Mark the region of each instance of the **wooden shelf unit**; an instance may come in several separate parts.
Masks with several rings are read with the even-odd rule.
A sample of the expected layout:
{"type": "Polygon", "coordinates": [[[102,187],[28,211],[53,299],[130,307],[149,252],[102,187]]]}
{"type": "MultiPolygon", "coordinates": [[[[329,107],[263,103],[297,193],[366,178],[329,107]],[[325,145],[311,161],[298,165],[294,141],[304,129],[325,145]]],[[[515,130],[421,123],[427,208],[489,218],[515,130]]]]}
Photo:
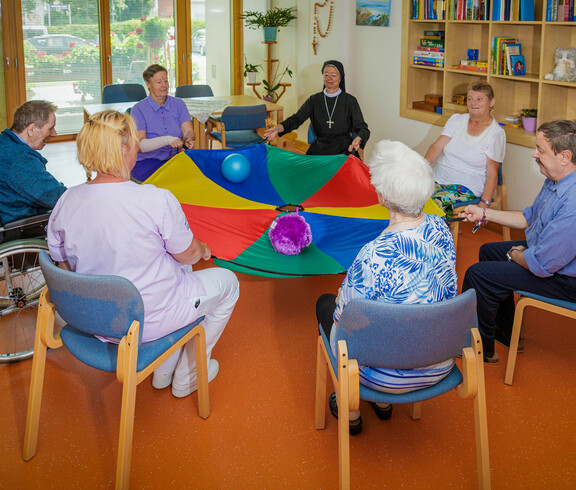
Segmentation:
{"type": "MultiPolygon", "coordinates": [[[[503,122],[507,115],[519,115],[522,108],[538,108],[538,125],[543,122],[558,119],[576,119],[576,83],[544,80],[545,74],[551,73],[554,67],[554,52],[557,47],[569,48],[576,45],[576,22],[545,22],[546,0],[535,0],[535,21],[494,21],[414,20],[410,18],[410,2],[403,2],[401,101],[400,116],[441,126],[456,112],[466,112],[466,107],[451,103],[453,94],[465,93],[467,85],[478,80],[485,80],[494,87],[496,102],[493,113],[496,121],[503,122]],[[508,36],[517,37],[522,45],[522,53],[525,57],[527,76],[492,75],[491,44],[493,36],[508,36]],[[412,65],[413,52],[417,48],[425,30],[445,30],[445,55],[444,68],[412,65]],[[479,60],[489,60],[488,72],[474,72],[451,68],[467,57],[467,49],[479,49],[479,60]],[[439,114],[411,108],[412,102],[422,100],[426,94],[443,94],[443,113],[439,114]]],[[[534,148],[535,134],[526,132],[523,128],[505,127],[508,142],[534,148]]]]}
{"type": "MultiPolygon", "coordinates": [[[[274,64],[279,63],[279,59],[273,58],[272,53],[272,49],[275,44],[277,44],[277,41],[263,41],[263,44],[267,44],[267,58],[263,60],[266,62],[267,71],[267,76],[266,80],[272,80],[273,76],[274,64]]],[[[283,96],[287,88],[291,86],[291,83],[279,83],[282,90],[278,95],[275,101],[276,103],[283,96]]],[[[259,82],[257,83],[247,83],[247,85],[251,86],[254,93],[257,97],[261,99],[263,98],[256,88],[258,86],[262,84],[259,82]]]]}

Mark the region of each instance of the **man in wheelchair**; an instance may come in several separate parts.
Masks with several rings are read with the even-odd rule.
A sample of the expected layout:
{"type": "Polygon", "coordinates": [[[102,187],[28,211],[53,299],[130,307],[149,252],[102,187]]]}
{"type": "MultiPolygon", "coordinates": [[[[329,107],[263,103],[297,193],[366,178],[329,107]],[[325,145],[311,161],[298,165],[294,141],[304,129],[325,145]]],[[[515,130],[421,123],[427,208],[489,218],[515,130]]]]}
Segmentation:
{"type": "Polygon", "coordinates": [[[53,177],[46,169],[47,160],[37,151],[44,147],[47,141],[56,135],[55,126],[56,121],[55,114],[56,106],[48,101],[37,100],[27,102],[16,110],[12,127],[3,131],[0,135],[0,222],[4,225],[20,219],[44,213],[52,209],[66,188],[53,177]]]}

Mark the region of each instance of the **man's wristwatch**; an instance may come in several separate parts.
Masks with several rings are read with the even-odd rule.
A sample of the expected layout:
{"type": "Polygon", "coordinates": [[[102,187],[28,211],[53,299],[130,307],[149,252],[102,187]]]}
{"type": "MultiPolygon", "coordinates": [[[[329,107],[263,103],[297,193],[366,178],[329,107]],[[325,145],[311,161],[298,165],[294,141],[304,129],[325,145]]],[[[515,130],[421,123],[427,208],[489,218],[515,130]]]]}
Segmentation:
{"type": "Polygon", "coordinates": [[[512,248],[506,252],[506,254],[507,260],[512,262],[513,261],[511,256],[511,252],[514,250],[512,248]]]}
{"type": "Polygon", "coordinates": [[[481,199],[481,202],[485,204],[486,206],[490,206],[491,202],[492,201],[486,200],[481,199]]]}

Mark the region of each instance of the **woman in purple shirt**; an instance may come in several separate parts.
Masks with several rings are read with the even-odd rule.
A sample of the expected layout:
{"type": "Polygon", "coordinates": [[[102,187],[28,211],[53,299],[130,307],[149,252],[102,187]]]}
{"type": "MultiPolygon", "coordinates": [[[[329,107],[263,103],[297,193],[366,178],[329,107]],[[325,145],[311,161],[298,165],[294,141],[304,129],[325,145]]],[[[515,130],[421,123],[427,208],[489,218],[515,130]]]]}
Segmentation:
{"type": "Polygon", "coordinates": [[[132,109],[131,114],[136,123],[141,152],[138,156],[137,163],[131,175],[141,181],[145,180],[183,147],[190,148],[194,146],[194,133],[192,121],[186,106],[182,100],[168,95],[169,87],[167,70],[160,65],[152,64],[143,73],[144,80],[149,90],[150,95],[135,105],[132,109]]]}

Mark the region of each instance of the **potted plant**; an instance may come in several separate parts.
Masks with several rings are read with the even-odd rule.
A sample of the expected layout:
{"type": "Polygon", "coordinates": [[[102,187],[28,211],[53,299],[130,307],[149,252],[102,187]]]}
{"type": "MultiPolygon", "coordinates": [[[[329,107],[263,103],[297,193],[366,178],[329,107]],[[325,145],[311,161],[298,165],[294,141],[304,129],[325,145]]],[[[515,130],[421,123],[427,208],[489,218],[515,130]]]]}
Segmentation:
{"type": "Polygon", "coordinates": [[[522,119],[522,123],[525,130],[532,133],[536,131],[537,115],[537,109],[522,109],[521,111],[522,119]]]}
{"type": "Polygon", "coordinates": [[[273,73],[270,81],[266,80],[262,81],[264,89],[267,94],[262,98],[269,101],[274,102],[279,99],[279,97],[276,91],[281,87],[282,83],[282,79],[286,76],[292,77],[293,72],[286,66],[282,73],[278,74],[278,65],[276,65],[276,68],[273,73]]]}
{"type": "Polygon", "coordinates": [[[245,57],[244,73],[244,77],[248,79],[248,83],[251,84],[256,83],[256,73],[259,71],[257,70],[263,66],[261,65],[255,65],[248,63],[247,62],[245,57]]]}
{"type": "Polygon", "coordinates": [[[240,18],[246,21],[247,28],[254,29],[262,27],[264,32],[264,42],[272,42],[276,41],[277,32],[279,27],[286,27],[293,20],[297,18],[295,7],[283,8],[276,7],[273,9],[265,12],[253,11],[244,11],[240,18]]]}

